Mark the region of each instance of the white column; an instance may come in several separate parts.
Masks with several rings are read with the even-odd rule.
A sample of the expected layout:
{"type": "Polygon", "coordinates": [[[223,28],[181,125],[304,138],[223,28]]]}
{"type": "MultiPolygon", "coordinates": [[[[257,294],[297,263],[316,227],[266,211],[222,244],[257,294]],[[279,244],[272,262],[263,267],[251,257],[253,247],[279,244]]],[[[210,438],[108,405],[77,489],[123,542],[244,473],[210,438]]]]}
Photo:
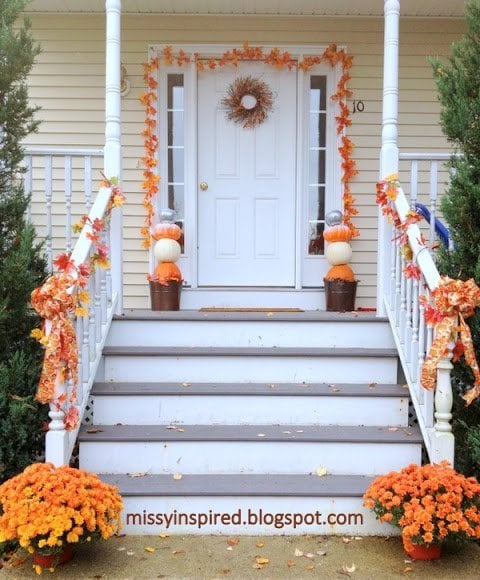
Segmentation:
{"type": "MultiPolygon", "coordinates": [[[[386,175],[398,172],[398,100],[398,68],[399,26],[400,4],[399,0],[385,0],[384,9],[384,66],[383,89],[382,136],[382,141],[380,161],[380,178],[383,179],[386,175]]],[[[390,250],[392,235],[392,230],[379,210],[378,232],[377,289],[377,316],[384,316],[386,312],[384,304],[384,294],[388,287],[390,270],[389,265],[390,250]]]]}
{"type": "MultiPolygon", "coordinates": [[[[121,144],[121,97],[120,93],[121,73],[121,0],[106,0],[105,4],[106,10],[106,63],[105,86],[105,133],[104,170],[106,177],[117,177],[121,180],[122,161],[121,144]]],[[[116,313],[121,315],[123,307],[122,295],[123,287],[123,216],[121,207],[112,211],[111,224],[111,231],[109,243],[110,249],[112,284],[112,291],[117,297],[116,313]]]]}

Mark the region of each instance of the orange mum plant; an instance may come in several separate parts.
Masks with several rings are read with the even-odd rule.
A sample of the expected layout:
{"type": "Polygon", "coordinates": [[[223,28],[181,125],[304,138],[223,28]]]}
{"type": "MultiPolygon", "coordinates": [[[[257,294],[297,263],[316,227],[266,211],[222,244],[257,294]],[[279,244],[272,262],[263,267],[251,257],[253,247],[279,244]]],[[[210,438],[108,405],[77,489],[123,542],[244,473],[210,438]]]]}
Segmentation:
{"type": "MultiPolygon", "coordinates": [[[[94,474],[66,466],[56,467],[49,463],[38,463],[29,466],[21,473],[0,485],[0,542],[16,541],[30,553],[51,554],[59,554],[70,544],[90,542],[101,539],[107,539],[121,529],[120,516],[122,508],[122,500],[116,487],[104,483],[94,474]]],[[[41,568],[35,567],[37,573],[41,573],[41,568]]]]}
{"type": "Polygon", "coordinates": [[[428,464],[421,466],[412,464],[398,472],[391,472],[375,479],[364,495],[364,505],[372,509],[379,520],[400,527],[405,541],[418,545],[440,544],[448,540],[462,541],[480,538],[480,485],[474,477],[467,478],[453,469],[448,462],[444,461],[439,464],[428,464]]]}

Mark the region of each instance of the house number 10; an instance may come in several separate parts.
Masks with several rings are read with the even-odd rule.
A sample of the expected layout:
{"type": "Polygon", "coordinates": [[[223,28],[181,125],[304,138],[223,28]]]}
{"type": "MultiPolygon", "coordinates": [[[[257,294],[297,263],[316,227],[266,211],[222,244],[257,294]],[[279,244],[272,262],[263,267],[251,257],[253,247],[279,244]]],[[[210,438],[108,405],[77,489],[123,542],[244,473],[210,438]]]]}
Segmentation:
{"type": "Polygon", "coordinates": [[[353,103],[353,113],[360,112],[360,113],[364,111],[365,107],[364,102],[361,100],[354,100],[353,103]]]}

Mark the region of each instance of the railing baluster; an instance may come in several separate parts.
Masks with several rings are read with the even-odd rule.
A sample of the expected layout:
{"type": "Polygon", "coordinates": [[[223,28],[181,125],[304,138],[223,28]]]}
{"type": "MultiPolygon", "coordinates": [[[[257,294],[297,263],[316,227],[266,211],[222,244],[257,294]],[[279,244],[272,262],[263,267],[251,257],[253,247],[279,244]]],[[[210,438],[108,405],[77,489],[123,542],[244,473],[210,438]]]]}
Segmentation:
{"type": "Polygon", "coordinates": [[[50,274],[53,270],[53,251],[52,228],[52,156],[50,155],[45,157],[45,188],[46,210],[46,239],[45,243],[46,247],[47,263],[47,267],[50,274]]]}
{"type": "Polygon", "coordinates": [[[86,212],[89,213],[91,207],[92,201],[92,156],[84,156],[84,184],[85,200],[86,212]]]}
{"type": "Polygon", "coordinates": [[[435,225],[436,211],[438,188],[438,162],[432,159],[430,167],[430,224],[429,247],[433,249],[435,242],[435,225]]]}
{"type": "Polygon", "coordinates": [[[413,279],[413,289],[412,312],[412,333],[410,354],[411,366],[411,372],[412,380],[415,384],[418,380],[418,364],[419,342],[419,323],[420,313],[418,297],[419,299],[419,282],[417,279],[413,279]]]}
{"type": "Polygon", "coordinates": [[[72,207],[72,160],[71,156],[65,156],[64,163],[64,178],[65,200],[66,211],[65,224],[65,247],[68,252],[70,252],[72,248],[72,221],[71,217],[72,207]]]}

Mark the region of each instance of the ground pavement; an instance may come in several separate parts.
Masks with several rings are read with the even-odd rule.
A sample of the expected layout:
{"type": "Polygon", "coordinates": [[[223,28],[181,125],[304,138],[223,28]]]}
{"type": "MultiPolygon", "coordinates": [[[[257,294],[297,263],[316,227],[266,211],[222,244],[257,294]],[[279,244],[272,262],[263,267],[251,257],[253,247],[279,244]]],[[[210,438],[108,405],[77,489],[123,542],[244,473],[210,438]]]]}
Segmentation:
{"type": "MultiPolygon", "coordinates": [[[[137,580],[163,579],[206,580],[229,579],[233,580],[266,579],[278,580],[317,578],[339,580],[381,580],[410,579],[461,580],[480,579],[480,546],[474,543],[445,549],[441,559],[433,562],[410,561],[404,554],[400,538],[372,538],[305,536],[248,537],[242,536],[157,536],[119,536],[99,543],[77,546],[72,562],[58,566],[53,575],[46,569],[41,576],[53,580],[74,579],[137,580]]],[[[0,577],[10,580],[18,578],[39,578],[32,569],[32,557],[20,551],[0,571],[0,577]]]]}

